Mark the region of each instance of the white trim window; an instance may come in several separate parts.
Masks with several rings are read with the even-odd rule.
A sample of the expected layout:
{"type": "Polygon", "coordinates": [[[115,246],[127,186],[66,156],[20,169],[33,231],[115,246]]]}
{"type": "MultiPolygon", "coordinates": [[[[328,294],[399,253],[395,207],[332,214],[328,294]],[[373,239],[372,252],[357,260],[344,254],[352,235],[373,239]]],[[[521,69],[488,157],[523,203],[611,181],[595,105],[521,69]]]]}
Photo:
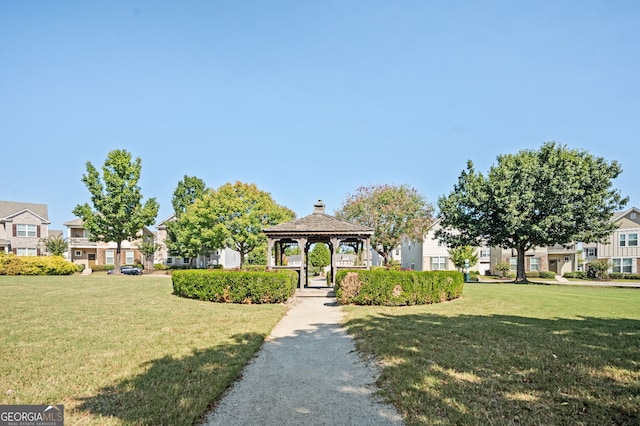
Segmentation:
{"type": "Polygon", "coordinates": [[[539,271],[539,258],[533,257],[531,258],[530,259],[530,271],[539,271]]]}
{"type": "Polygon", "coordinates": [[[125,261],[127,265],[130,265],[134,263],[134,251],[132,250],[126,250],[125,257],[125,261]]]}
{"type": "Polygon", "coordinates": [[[19,237],[36,237],[37,235],[37,226],[32,224],[17,224],[16,227],[16,236],[19,237]]]}
{"type": "Polygon", "coordinates": [[[431,258],[431,270],[446,270],[447,268],[447,257],[443,256],[435,256],[431,258]]]}
{"type": "Polygon", "coordinates": [[[586,257],[596,257],[597,255],[597,248],[585,248],[584,251],[586,257]]]}
{"type": "Polygon", "coordinates": [[[517,271],[517,257],[511,257],[510,260],[510,271],[517,271]]]}
{"type": "Polygon", "coordinates": [[[612,258],[612,273],[634,273],[633,268],[634,258],[612,258]]]}
{"type": "Polygon", "coordinates": [[[115,254],[114,250],[106,250],[105,253],[105,264],[111,264],[109,265],[115,264],[115,254]]]}
{"type": "Polygon", "coordinates": [[[490,256],[490,249],[481,249],[480,252],[480,257],[483,258],[489,258],[490,256]]]}
{"type": "Polygon", "coordinates": [[[19,256],[37,256],[37,249],[35,248],[17,248],[16,251],[16,255],[19,256]]]}
{"type": "Polygon", "coordinates": [[[638,246],[638,233],[629,233],[627,234],[619,234],[619,246],[622,247],[628,246],[629,247],[634,247],[638,246]]]}

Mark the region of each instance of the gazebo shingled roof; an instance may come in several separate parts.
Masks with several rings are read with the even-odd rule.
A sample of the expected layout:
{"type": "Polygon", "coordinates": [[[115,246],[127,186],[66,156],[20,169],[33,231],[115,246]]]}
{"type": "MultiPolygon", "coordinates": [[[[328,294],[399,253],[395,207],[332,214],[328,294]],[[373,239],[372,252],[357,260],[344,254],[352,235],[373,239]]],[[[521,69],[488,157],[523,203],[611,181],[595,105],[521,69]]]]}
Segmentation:
{"type": "Polygon", "coordinates": [[[332,235],[337,234],[342,235],[346,234],[369,235],[373,235],[374,231],[372,229],[359,225],[343,221],[324,213],[324,205],[316,203],[314,213],[305,217],[288,222],[280,224],[264,229],[265,234],[270,235],[293,234],[299,234],[314,235],[319,234],[332,235]]]}

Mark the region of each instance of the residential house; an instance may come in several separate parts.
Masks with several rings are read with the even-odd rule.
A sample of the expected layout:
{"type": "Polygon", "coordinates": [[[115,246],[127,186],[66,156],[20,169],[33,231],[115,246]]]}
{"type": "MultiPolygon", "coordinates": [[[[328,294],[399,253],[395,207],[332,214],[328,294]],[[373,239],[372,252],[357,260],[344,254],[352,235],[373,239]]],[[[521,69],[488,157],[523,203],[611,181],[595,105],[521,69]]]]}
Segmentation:
{"type": "MultiPolygon", "coordinates": [[[[156,252],[154,264],[162,264],[169,267],[176,266],[187,266],[192,264],[192,259],[174,255],[167,248],[165,243],[168,237],[167,230],[167,224],[177,219],[174,213],[157,225],[156,242],[162,247],[156,252]]],[[[206,255],[201,255],[193,260],[193,265],[198,268],[204,268],[219,265],[226,269],[238,268],[240,265],[240,252],[228,248],[214,250],[206,255]]]]}
{"type": "MultiPolygon", "coordinates": [[[[0,201],[0,251],[7,253],[12,253],[22,256],[34,256],[45,254],[45,250],[39,240],[49,237],[50,233],[48,227],[50,223],[48,219],[48,206],[44,204],[29,203],[8,201],[0,201]]],[[[51,233],[61,233],[61,231],[51,231],[51,233]]]]}
{"type": "MultiPolygon", "coordinates": [[[[525,252],[525,273],[535,272],[550,271],[560,275],[577,270],[579,262],[576,246],[574,243],[566,245],[556,245],[548,247],[537,247],[525,252]]],[[[495,265],[499,262],[509,262],[511,272],[516,272],[517,268],[517,253],[515,249],[506,249],[497,247],[491,249],[492,253],[490,270],[495,270],[495,265]]]]}
{"type": "MultiPolygon", "coordinates": [[[[441,229],[440,222],[441,218],[437,218],[434,222],[422,241],[418,242],[404,239],[401,247],[402,261],[402,268],[421,271],[430,270],[455,270],[456,268],[451,260],[449,252],[449,248],[445,242],[435,236],[436,230],[441,229]]],[[[471,270],[484,274],[490,269],[490,262],[492,250],[488,247],[477,247],[478,263],[470,267],[471,270]]]]}
{"type": "MultiPolygon", "coordinates": [[[[115,258],[117,246],[116,242],[97,242],[91,241],[89,232],[84,228],[82,220],[78,218],[63,224],[68,228],[69,241],[69,260],[76,264],[82,265],[88,270],[92,269],[96,265],[106,265],[115,264],[115,258]]],[[[139,234],[139,239],[132,241],[125,240],[121,242],[121,255],[120,262],[122,265],[129,264],[143,264],[144,256],[137,247],[139,243],[142,239],[153,239],[154,235],[146,226],[139,234]]]]}
{"type": "Polygon", "coordinates": [[[640,247],[639,243],[640,229],[640,209],[633,207],[625,211],[614,214],[611,220],[617,224],[617,229],[611,234],[607,243],[597,243],[595,250],[587,253],[587,249],[593,248],[593,245],[585,246],[584,251],[587,265],[594,259],[605,259],[609,260],[611,264],[610,273],[623,273],[636,274],[640,273],[640,247]]]}

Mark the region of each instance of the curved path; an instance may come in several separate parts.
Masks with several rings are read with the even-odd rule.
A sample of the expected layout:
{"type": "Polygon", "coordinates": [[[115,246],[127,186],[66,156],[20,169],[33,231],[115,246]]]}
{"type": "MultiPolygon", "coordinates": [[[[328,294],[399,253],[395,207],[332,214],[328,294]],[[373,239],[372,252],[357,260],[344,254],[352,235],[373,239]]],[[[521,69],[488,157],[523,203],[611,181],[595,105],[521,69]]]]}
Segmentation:
{"type": "Polygon", "coordinates": [[[402,425],[401,416],[390,406],[382,403],[374,395],[377,370],[363,361],[355,350],[353,340],[341,325],[343,313],[328,287],[299,289],[288,313],[276,326],[255,357],[243,370],[241,379],[229,388],[212,412],[207,415],[205,425],[332,425],[402,425]]]}

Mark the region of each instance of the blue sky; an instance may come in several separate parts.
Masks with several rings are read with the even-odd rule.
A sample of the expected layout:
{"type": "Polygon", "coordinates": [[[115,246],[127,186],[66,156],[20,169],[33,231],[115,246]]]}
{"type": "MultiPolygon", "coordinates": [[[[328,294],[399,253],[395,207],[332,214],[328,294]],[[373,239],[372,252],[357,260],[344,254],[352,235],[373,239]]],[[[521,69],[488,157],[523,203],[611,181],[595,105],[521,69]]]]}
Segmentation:
{"type": "Polygon", "coordinates": [[[500,154],[538,148],[550,139],[622,163],[623,173],[613,184],[631,199],[628,206],[640,206],[640,24],[640,2],[630,1],[212,1],[112,1],[108,2],[7,0],[0,3],[0,143],[3,153],[1,200],[48,203],[52,229],[61,229],[76,204],[89,201],[89,192],[81,181],[87,160],[101,168],[110,149],[125,149],[143,160],[141,187],[145,198],[155,197],[161,205],[158,222],[171,214],[171,194],[184,175],[200,177],[212,188],[233,181],[252,182],[301,216],[311,214],[313,202],[322,198],[331,214],[360,186],[386,183],[411,185],[433,202],[450,191],[469,158],[485,173],[500,154]]]}

